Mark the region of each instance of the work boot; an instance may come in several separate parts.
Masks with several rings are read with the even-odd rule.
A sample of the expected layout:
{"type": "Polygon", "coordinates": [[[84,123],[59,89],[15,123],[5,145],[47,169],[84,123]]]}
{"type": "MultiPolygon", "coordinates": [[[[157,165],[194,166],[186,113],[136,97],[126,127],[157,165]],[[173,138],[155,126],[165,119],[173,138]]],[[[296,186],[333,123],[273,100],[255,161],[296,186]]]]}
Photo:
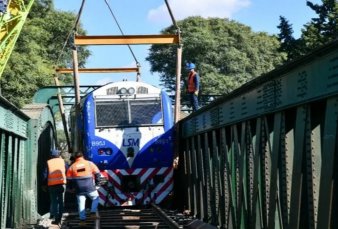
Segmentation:
{"type": "Polygon", "coordinates": [[[58,218],[58,219],[53,220],[51,223],[55,225],[60,225],[61,223],[61,219],[58,218]]]}
{"type": "Polygon", "coordinates": [[[100,219],[100,216],[97,214],[99,213],[91,212],[89,218],[90,219],[95,220],[100,219]]]}
{"type": "Polygon", "coordinates": [[[87,225],[85,220],[80,220],[79,224],[80,228],[82,226],[86,226],[87,225]]]}

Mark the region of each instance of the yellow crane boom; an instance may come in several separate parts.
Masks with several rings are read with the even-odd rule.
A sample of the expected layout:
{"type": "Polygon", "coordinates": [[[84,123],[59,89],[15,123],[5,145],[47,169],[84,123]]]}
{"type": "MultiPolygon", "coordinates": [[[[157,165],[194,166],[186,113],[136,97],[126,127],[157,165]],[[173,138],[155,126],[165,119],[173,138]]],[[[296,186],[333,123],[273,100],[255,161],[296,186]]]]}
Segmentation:
{"type": "Polygon", "coordinates": [[[0,6],[0,79],[16,42],[18,38],[25,21],[32,6],[35,0],[0,0],[0,4],[2,8],[0,6]]]}

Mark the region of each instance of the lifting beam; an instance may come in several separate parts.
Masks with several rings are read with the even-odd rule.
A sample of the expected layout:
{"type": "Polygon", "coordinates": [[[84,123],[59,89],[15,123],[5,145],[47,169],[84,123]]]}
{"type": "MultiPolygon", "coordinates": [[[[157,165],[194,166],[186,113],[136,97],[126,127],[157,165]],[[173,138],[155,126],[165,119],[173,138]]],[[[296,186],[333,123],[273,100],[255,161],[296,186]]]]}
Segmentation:
{"type": "MultiPolygon", "coordinates": [[[[77,70],[80,73],[115,73],[132,72],[139,72],[139,68],[82,68],[77,70]]],[[[73,73],[74,70],[69,68],[57,68],[56,71],[56,73],[62,74],[73,73]]]]}
{"type": "Polygon", "coordinates": [[[163,35],[132,35],[104,36],[82,36],[76,35],[75,38],[74,44],[77,45],[130,45],[153,44],[175,44],[179,43],[179,36],[175,34],[167,34],[163,35]]]}

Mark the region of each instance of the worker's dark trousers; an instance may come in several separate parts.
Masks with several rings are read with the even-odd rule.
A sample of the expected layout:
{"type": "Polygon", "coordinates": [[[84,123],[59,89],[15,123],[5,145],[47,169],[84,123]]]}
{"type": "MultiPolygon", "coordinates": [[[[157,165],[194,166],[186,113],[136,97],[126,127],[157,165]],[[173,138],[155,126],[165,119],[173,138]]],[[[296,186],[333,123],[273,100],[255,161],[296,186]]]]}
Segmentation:
{"type": "Polygon", "coordinates": [[[50,215],[55,217],[55,220],[59,220],[63,217],[62,216],[64,209],[64,201],[65,185],[59,184],[61,185],[48,186],[48,190],[50,195],[50,199],[51,203],[50,208],[50,215]]]}
{"type": "Polygon", "coordinates": [[[193,109],[193,112],[197,110],[198,108],[199,110],[199,107],[198,96],[197,96],[193,93],[189,93],[190,101],[191,104],[193,109]]]}

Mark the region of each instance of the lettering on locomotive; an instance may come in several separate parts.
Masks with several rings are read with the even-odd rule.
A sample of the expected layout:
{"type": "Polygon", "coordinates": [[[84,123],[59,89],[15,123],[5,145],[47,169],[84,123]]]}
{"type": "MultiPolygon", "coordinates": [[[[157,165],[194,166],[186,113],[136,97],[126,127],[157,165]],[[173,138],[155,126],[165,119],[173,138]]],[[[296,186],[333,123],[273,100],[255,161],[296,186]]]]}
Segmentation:
{"type": "Polygon", "coordinates": [[[105,146],[105,141],[93,141],[91,142],[92,146],[105,146]]]}
{"type": "Polygon", "coordinates": [[[139,147],[140,143],[140,139],[136,139],[130,138],[128,139],[123,139],[123,144],[121,144],[125,147],[130,146],[135,146],[139,147]]]}

